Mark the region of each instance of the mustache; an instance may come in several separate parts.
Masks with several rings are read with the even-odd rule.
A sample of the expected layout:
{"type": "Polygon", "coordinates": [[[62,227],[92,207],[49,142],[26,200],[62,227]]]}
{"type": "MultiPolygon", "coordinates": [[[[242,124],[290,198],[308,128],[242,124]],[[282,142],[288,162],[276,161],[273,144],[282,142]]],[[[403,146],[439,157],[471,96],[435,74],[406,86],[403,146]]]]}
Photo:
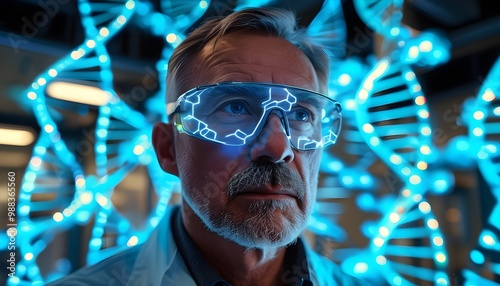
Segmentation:
{"type": "Polygon", "coordinates": [[[301,200],[304,198],[306,190],[306,186],[298,172],[290,169],[283,164],[267,163],[252,163],[251,166],[239,173],[233,175],[228,182],[226,189],[228,196],[231,199],[240,193],[247,191],[249,189],[254,189],[271,185],[279,185],[283,188],[294,192],[298,199],[301,200]]]}

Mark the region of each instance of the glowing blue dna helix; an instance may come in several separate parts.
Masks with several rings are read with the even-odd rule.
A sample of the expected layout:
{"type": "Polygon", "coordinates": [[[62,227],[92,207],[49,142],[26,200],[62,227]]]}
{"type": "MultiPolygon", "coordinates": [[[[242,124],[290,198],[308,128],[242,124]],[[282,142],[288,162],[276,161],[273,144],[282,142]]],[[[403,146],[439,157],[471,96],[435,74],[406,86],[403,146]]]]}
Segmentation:
{"type": "Polygon", "coordinates": [[[136,111],[131,108],[120,99],[109,102],[105,105],[100,107],[97,120],[95,148],[98,184],[100,191],[95,195],[99,205],[95,223],[89,243],[89,250],[87,256],[87,263],[93,264],[125,248],[141,243],[146,240],[149,234],[157,225],[165,213],[174,185],[178,180],[162,171],[157,161],[151,142],[151,138],[153,123],[161,117],[165,120],[164,104],[157,104],[164,101],[165,91],[165,80],[168,60],[174,47],[181,42],[187,29],[203,15],[209,5],[209,1],[161,1],[162,13],[156,12],[144,3],[138,3],[138,13],[143,21],[140,25],[154,34],[162,36],[165,41],[162,57],[157,63],[157,69],[160,79],[159,89],[147,105],[148,116],[136,111]],[[144,225],[137,228],[115,208],[110,198],[118,184],[140,166],[145,167],[158,200],[148,216],[144,225]],[[157,117],[153,122],[147,117],[157,117]]]}
{"type": "Polygon", "coordinates": [[[470,252],[470,260],[477,266],[478,270],[467,269],[463,270],[463,274],[466,280],[465,285],[500,285],[491,279],[500,277],[500,168],[500,58],[498,58],[490,70],[475,99],[465,103],[463,114],[464,119],[467,123],[469,134],[469,141],[477,158],[479,170],[490,187],[496,201],[492,211],[485,225],[478,238],[478,247],[470,252]]]}
{"type": "Polygon", "coordinates": [[[131,15],[134,7],[134,1],[92,2],[81,0],[78,4],[85,30],[85,41],[65,57],[58,61],[37,77],[25,94],[32,102],[33,111],[41,128],[41,133],[35,145],[32,157],[23,178],[18,205],[18,226],[21,233],[16,241],[21,257],[17,265],[17,275],[7,281],[9,285],[41,284],[44,279],[36,262],[37,257],[47,246],[58,232],[67,229],[75,224],[87,223],[95,208],[92,190],[88,189],[84,172],[74,153],[69,150],[58,129],[54,116],[60,117],[59,111],[46,100],[46,90],[49,85],[61,81],[76,81],[99,88],[111,96],[113,92],[112,85],[112,75],[108,55],[104,46],[105,42],[120,30],[131,15]]]}
{"type": "MultiPolygon", "coordinates": [[[[318,43],[324,46],[330,58],[334,62],[331,66],[331,72],[338,72],[339,68],[335,66],[335,63],[339,61],[345,57],[345,51],[347,36],[346,27],[341,2],[338,0],[328,0],[323,3],[323,5],[321,9],[307,28],[306,33],[314,39],[318,43]]],[[[331,92],[335,92],[338,87],[337,85],[330,85],[331,92]]]]}
{"type": "Polygon", "coordinates": [[[377,179],[366,170],[376,161],[377,157],[366,144],[357,128],[355,113],[356,110],[355,97],[356,90],[367,72],[367,66],[357,59],[347,59],[337,63],[337,80],[331,80],[336,87],[335,93],[337,93],[335,97],[342,105],[342,116],[343,120],[342,135],[339,139],[342,143],[342,151],[346,154],[350,154],[353,160],[350,158],[342,160],[325,151],[322,159],[321,171],[327,174],[338,175],[340,180],[339,182],[344,188],[371,191],[376,189],[377,179]]]}
{"type": "MultiPolygon", "coordinates": [[[[330,217],[329,227],[325,227],[322,236],[338,243],[344,243],[348,241],[347,233],[337,224],[332,225],[333,217],[341,219],[340,215],[345,215],[343,209],[338,203],[338,199],[347,199],[356,195],[358,199],[363,195],[372,196],[377,190],[380,184],[379,180],[367,170],[377,162],[377,157],[366,144],[358,129],[355,113],[356,111],[355,96],[357,88],[368,71],[368,66],[355,58],[337,59],[331,63],[336,66],[331,70],[330,92],[342,105],[342,130],[336,147],[323,150],[320,172],[326,175],[322,183],[324,187],[318,189],[319,198],[314,209],[323,214],[322,220],[327,226],[326,215],[330,217]],[[339,152],[344,153],[342,158],[335,156],[339,152]],[[329,191],[330,187],[335,187],[336,192],[329,191]]],[[[347,248],[339,247],[334,250],[325,249],[324,254],[334,260],[339,262],[350,256],[354,255],[360,250],[351,246],[347,248]]],[[[364,212],[370,211],[376,204],[367,206],[358,202],[359,209],[364,212]]]]}
{"type": "Polygon", "coordinates": [[[174,185],[168,183],[173,180],[165,175],[158,164],[151,143],[150,137],[152,126],[143,115],[131,109],[121,101],[101,106],[96,131],[96,153],[97,175],[95,187],[95,198],[98,204],[98,209],[89,244],[89,249],[87,255],[87,264],[93,264],[123,249],[144,241],[163,216],[174,185]],[[125,179],[137,166],[145,166],[153,188],[158,196],[158,201],[149,214],[145,225],[136,229],[115,207],[111,199],[116,186],[125,179]]]}
{"type": "Polygon", "coordinates": [[[373,232],[372,241],[362,260],[359,256],[348,259],[343,265],[344,269],[360,274],[366,273],[369,278],[377,280],[376,272],[392,285],[417,285],[422,281],[432,281],[439,285],[448,285],[449,279],[446,272],[447,258],[443,237],[439,229],[439,224],[432,213],[430,204],[424,199],[424,195],[431,190],[441,193],[449,189],[453,179],[449,172],[429,169],[436,158],[431,139],[431,129],[428,121],[429,113],[424,95],[410,64],[416,64],[432,66],[446,61],[449,57],[449,45],[434,34],[425,32],[412,39],[408,30],[401,26],[403,1],[358,1],[354,2],[358,13],[368,26],[383,36],[386,41],[396,42],[396,48],[387,57],[380,60],[364,80],[356,96],[358,126],[366,142],[397,176],[403,184],[391,210],[384,215],[378,226],[373,232]],[[408,245],[409,239],[420,245],[408,245]],[[421,261],[421,265],[416,264],[412,259],[421,261]],[[381,271],[375,271],[369,268],[373,266],[381,271]]]}
{"type": "Polygon", "coordinates": [[[429,113],[425,105],[425,99],[413,72],[404,63],[382,59],[365,80],[357,95],[358,113],[358,124],[366,141],[371,147],[402,181],[404,185],[391,211],[383,217],[370,245],[377,265],[382,266],[381,272],[389,283],[396,285],[414,285],[410,281],[419,279],[433,281],[439,285],[447,285],[448,279],[444,270],[447,264],[447,258],[443,238],[438,228],[439,224],[432,214],[430,205],[425,201],[424,196],[427,191],[449,187],[448,177],[427,172],[428,164],[432,162],[432,154],[431,130],[428,123],[429,113]],[[402,257],[411,257],[434,261],[437,270],[407,265],[402,257]],[[430,237],[430,245],[418,246],[388,245],[398,239],[422,239],[430,237]],[[418,221],[409,230],[405,224],[418,221]],[[389,255],[395,260],[388,260],[389,255]],[[433,175],[437,178],[428,178],[433,175]]]}
{"type": "Polygon", "coordinates": [[[79,164],[75,164],[71,156],[59,157],[54,146],[49,134],[43,132],[38,139],[33,151],[31,159],[24,175],[17,214],[19,234],[16,239],[16,246],[21,256],[17,264],[16,277],[8,280],[9,285],[20,285],[35,283],[43,280],[36,261],[38,256],[54,238],[58,232],[67,229],[75,224],[85,222],[93,212],[93,205],[91,201],[91,193],[87,192],[83,172],[79,164]]]}
{"type": "MultiPolygon", "coordinates": [[[[306,33],[313,39],[324,46],[331,61],[330,70],[330,80],[328,86],[328,96],[335,98],[346,91],[355,89],[353,81],[343,81],[343,84],[339,84],[339,78],[345,79],[353,75],[348,72],[343,68],[349,66],[349,62],[345,61],[345,57],[347,38],[347,34],[341,1],[337,0],[327,0],[307,28],[306,33]]],[[[346,232],[328,217],[337,207],[328,200],[336,196],[330,192],[328,188],[322,188],[318,190],[318,200],[308,226],[308,230],[322,238],[327,238],[337,242],[344,241],[347,237],[346,232]]],[[[323,158],[321,164],[321,170],[331,174],[341,170],[344,163],[338,158],[334,157],[331,153],[323,152],[323,158]]]]}
{"type": "Polygon", "coordinates": [[[404,0],[355,0],[354,2],[355,8],[359,16],[365,24],[373,30],[380,34],[389,41],[393,41],[402,38],[406,39],[409,37],[408,30],[402,29],[401,21],[403,17],[402,11],[404,0]]]}

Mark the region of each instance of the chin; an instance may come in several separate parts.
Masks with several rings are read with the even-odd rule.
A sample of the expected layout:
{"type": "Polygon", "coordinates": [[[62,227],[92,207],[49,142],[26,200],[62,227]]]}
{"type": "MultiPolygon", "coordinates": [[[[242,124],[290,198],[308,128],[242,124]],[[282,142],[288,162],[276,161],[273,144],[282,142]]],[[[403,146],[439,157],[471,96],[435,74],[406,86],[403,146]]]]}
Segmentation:
{"type": "Polygon", "coordinates": [[[207,226],[210,230],[227,239],[247,248],[258,248],[283,247],[295,242],[307,225],[307,215],[297,210],[296,206],[294,207],[274,201],[257,201],[245,212],[229,211],[225,210],[220,213],[217,218],[211,219],[207,226]]]}

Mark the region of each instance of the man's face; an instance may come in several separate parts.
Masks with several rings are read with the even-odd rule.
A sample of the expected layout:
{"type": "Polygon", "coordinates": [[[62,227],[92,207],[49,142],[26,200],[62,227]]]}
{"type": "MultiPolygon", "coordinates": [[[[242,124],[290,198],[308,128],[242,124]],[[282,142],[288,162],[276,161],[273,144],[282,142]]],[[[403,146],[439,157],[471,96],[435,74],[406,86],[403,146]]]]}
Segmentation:
{"type": "MultiPolygon", "coordinates": [[[[305,151],[298,151],[292,148],[282,128],[279,117],[274,113],[268,117],[265,127],[254,141],[242,147],[227,146],[191,137],[185,134],[175,134],[175,153],[178,175],[182,182],[184,206],[192,209],[210,230],[245,247],[258,247],[281,246],[291,243],[305,227],[315,200],[321,150],[305,151]]],[[[285,40],[263,34],[250,32],[235,32],[227,35],[217,44],[215,49],[210,45],[201,50],[195,60],[196,68],[188,81],[191,86],[184,86],[184,91],[199,85],[232,81],[255,82],[264,82],[290,85],[313,90],[319,90],[317,78],[311,63],[301,51],[285,40]]]]}

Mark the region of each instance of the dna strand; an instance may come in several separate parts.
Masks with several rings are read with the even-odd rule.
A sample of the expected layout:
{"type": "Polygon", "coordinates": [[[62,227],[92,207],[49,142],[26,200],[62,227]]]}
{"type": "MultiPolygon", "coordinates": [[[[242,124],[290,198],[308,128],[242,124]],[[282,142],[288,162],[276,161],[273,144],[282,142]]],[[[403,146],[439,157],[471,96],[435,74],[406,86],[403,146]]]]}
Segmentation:
{"type": "MultiPolygon", "coordinates": [[[[362,81],[368,72],[368,65],[355,57],[351,57],[345,61],[337,64],[339,69],[332,72],[335,88],[344,87],[338,92],[336,92],[336,99],[342,103],[343,109],[343,118],[342,135],[337,148],[341,147],[344,154],[344,159],[342,160],[330,154],[325,152],[321,167],[321,171],[330,176],[338,176],[340,185],[346,189],[359,191],[356,197],[356,203],[359,209],[365,212],[375,212],[379,213],[383,209],[387,209],[388,203],[393,201],[392,196],[388,196],[382,200],[375,202],[375,193],[380,188],[381,183],[378,177],[371,174],[368,170],[376,164],[378,159],[374,152],[369,148],[361,135],[357,125],[355,94],[362,81]]],[[[340,262],[361,251],[357,248],[345,248],[343,249],[336,249],[332,258],[340,262]]],[[[365,237],[372,237],[369,229],[373,227],[374,222],[366,221],[362,223],[361,231],[365,237]]],[[[375,23],[382,21],[370,15],[366,18],[361,19],[375,23]]],[[[375,7],[374,9],[381,9],[384,7],[375,7]]]]}
{"type": "MultiPolygon", "coordinates": [[[[342,136],[339,137],[337,145],[333,150],[325,150],[322,155],[320,170],[324,176],[322,183],[324,187],[318,189],[318,201],[315,206],[321,213],[342,224],[343,217],[348,217],[354,212],[378,212],[378,208],[369,200],[374,198],[380,187],[382,185],[378,177],[368,171],[378,162],[378,158],[365,142],[358,129],[356,117],[356,107],[355,98],[356,90],[365,76],[368,72],[368,65],[355,58],[348,58],[335,64],[339,72],[333,75],[332,81],[336,81],[336,91],[339,91],[335,97],[342,105],[342,136]],[[349,200],[353,200],[355,208],[343,207],[350,204],[349,200]],[[342,155],[337,156],[341,151],[342,155]],[[340,204],[341,199],[344,203],[340,204]]],[[[331,227],[329,239],[322,243],[331,249],[324,251],[324,255],[340,263],[349,257],[358,254],[363,243],[356,234],[350,234],[358,237],[358,241],[349,239],[345,230],[335,223],[335,227],[331,227]]],[[[365,240],[372,236],[365,230],[371,223],[365,220],[360,222],[361,226],[360,231],[365,240]]]]}
{"type": "Polygon", "coordinates": [[[141,243],[147,239],[149,234],[157,225],[165,213],[171,195],[178,183],[178,179],[171,175],[165,173],[158,164],[151,140],[153,123],[161,119],[166,122],[164,100],[166,88],[165,83],[168,59],[175,47],[182,41],[188,28],[202,16],[209,5],[208,1],[166,1],[161,1],[161,12],[155,12],[149,4],[141,2],[137,2],[137,10],[140,17],[138,25],[156,35],[161,36],[165,41],[162,57],[156,64],[159,79],[159,90],[147,101],[145,114],[136,111],[119,98],[100,107],[96,127],[95,155],[96,159],[96,176],[99,183],[98,192],[96,198],[99,205],[95,223],[89,243],[89,250],[87,256],[87,264],[93,264],[128,247],[141,243]],[[131,175],[144,168],[151,188],[144,191],[156,194],[157,200],[147,217],[139,226],[135,226],[130,220],[118,210],[110,198],[131,175]]]}
{"type": "Polygon", "coordinates": [[[237,11],[238,11],[242,10],[246,8],[258,7],[262,7],[267,5],[271,5],[271,4],[276,1],[273,0],[238,0],[237,3],[236,7],[232,10],[237,11]]]}
{"type": "Polygon", "coordinates": [[[325,158],[322,162],[321,171],[327,174],[339,176],[339,184],[343,187],[348,189],[372,191],[377,185],[376,179],[366,170],[378,159],[366,144],[360,134],[357,127],[355,114],[356,110],[355,98],[354,97],[357,89],[364,77],[368,72],[368,66],[357,59],[347,59],[340,63],[338,69],[343,72],[337,78],[337,84],[343,85],[342,89],[335,98],[341,103],[343,108],[342,113],[343,122],[341,139],[339,138],[343,153],[350,155],[346,159],[342,160],[329,153],[324,154],[325,158]]]}
{"type": "Polygon", "coordinates": [[[43,132],[38,139],[34,148],[32,156],[23,178],[17,213],[18,217],[18,228],[20,232],[15,241],[21,257],[17,263],[16,276],[8,279],[8,285],[30,285],[44,280],[36,260],[40,254],[53,240],[60,231],[67,229],[77,223],[82,223],[88,220],[93,210],[92,193],[86,190],[84,174],[79,164],[74,164],[74,158],[67,156],[62,158],[58,156],[49,134],[43,132]]]}
{"type": "Polygon", "coordinates": [[[147,113],[156,116],[160,116],[163,121],[166,122],[165,106],[166,78],[168,61],[175,47],[182,42],[185,37],[187,30],[197,21],[202,17],[210,5],[211,1],[197,1],[191,0],[187,1],[171,0],[160,1],[161,11],[155,11],[150,2],[138,2],[137,17],[135,23],[145,31],[149,32],[156,36],[163,38],[164,42],[164,47],[162,51],[161,58],[156,62],[156,67],[159,89],[146,103],[147,113]]]}
{"type": "Polygon", "coordinates": [[[463,117],[467,125],[470,145],[474,146],[473,151],[476,156],[479,169],[490,188],[496,202],[491,213],[478,238],[478,246],[470,252],[470,259],[475,265],[470,269],[464,269],[462,273],[465,278],[465,285],[499,285],[500,277],[500,155],[500,58],[495,62],[477,94],[476,98],[470,101],[466,101],[464,105],[463,117]]]}
{"type": "MultiPolygon", "coordinates": [[[[87,85],[87,91],[95,92],[105,98],[112,95],[112,76],[109,60],[104,43],[121,29],[132,13],[134,6],[134,1],[96,1],[92,2],[81,0],[78,5],[85,31],[85,41],[38,76],[25,93],[31,102],[34,113],[42,131],[36,144],[21,186],[18,208],[18,220],[21,233],[17,241],[21,258],[17,266],[17,275],[8,279],[8,285],[40,284],[44,280],[36,260],[38,256],[52,240],[56,234],[76,224],[84,224],[89,220],[95,208],[92,190],[88,190],[83,170],[76,156],[68,147],[56,122],[63,120],[68,107],[76,108],[67,102],[53,98],[46,98],[47,91],[58,87],[77,83],[87,85]],[[95,14],[90,18],[91,8],[95,14]],[[100,29],[96,28],[101,23],[100,29]]],[[[86,103],[93,104],[92,100],[86,103]]]]}
{"type": "Polygon", "coordinates": [[[403,17],[402,11],[404,0],[355,0],[353,3],[358,14],[362,21],[374,31],[375,31],[389,41],[393,41],[401,39],[406,39],[410,36],[406,29],[402,29],[401,21],[403,17]]]}
{"type": "MultiPolygon", "coordinates": [[[[367,68],[362,64],[360,60],[353,58],[346,59],[347,33],[342,8],[340,1],[325,1],[321,10],[315,18],[307,28],[307,33],[313,37],[316,41],[324,46],[331,60],[330,75],[331,79],[328,88],[328,95],[342,103],[343,107],[343,138],[349,138],[353,145],[348,145],[343,149],[347,152],[363,153],[366,149],[357,145],[362,139],[355,135],[352,135],[350,125],[355,124],[353,105],[354,97],[349,95],[353,94],[362,79],[367,68]]],[[[334,175],[338,175],[341,177],[340,184],[345,187],[350,188],[366,188],[364,182],[368,185],[371,180],[371,176],[365,177],[362,175],[360,180],[355,180],[350,172],[351,168],[346,167],[340,158],[336,158],[333,154],[324,152],[321,167],[321,171],[327,174],[334,175]],[[338,174],[342,172],[347,174],[338,174]]],[[[354,168],[358,172],[358,168],[354,168]]]]}
{"type": "Polygon", "coordinates": [[[432,132],[428,121],[429,115],[425,97],[410,64],[428,66],[432,66],[445,62],[449,57],[449,44],[433,33],[423,32],[417,37],[411,39],[409,30],[401,25],[403,1],[354,1],[357,12],[369,27],[384,36],[384,40],[396,43],[396,48],[386,57],[381,59],[365,79],[356,96],[358,127],[365,141],[399,179],[403,186],[394,198],[390,211],[385,213],[372,235],[372,239],[368,249],[356,256],[350,257],[342,266],[345,270],[380,283],[381,275],[390,285],[422,285],[426,284],[448,285],[449,279],[446,272],[447,256],[444,246],[444,239],[439,229],[439,224],[433,215],[431,207],[424,197],[428,191],[442,193],[449,189],[453,181],[451,174],[445,170],[434,170],[430,168],[437,158],[436,151],[431,139],[432,132]]]}
{"type": "MultiPolygon", "coordinates": [[[[346,26],[343,14],[342,5],[340,1],[336,0],[326,0],[323,4],[319,12],[308,26],[306,32],[310,36],[318,43],[324,47],[328,55],[332,61],[337,62],[345,57],[346,38],[347,38],[346,26]]],[[[329,87],[329,92],[337,93],[339,86],[337,85],[333,85],[331,81],[329,87]]],[[[332,72],[338,73],[338,69],[333,63],[330,68],[332,72]]]]}
{"type": "MultiPolygon", "coordinates": [[[[334,12],[320,13],[308,28],[308,33],[320,38],[319,42],[326,47],[331,59],[331,79],[329,83],[329,96],[333,97],[343,105],[343,118],[342,135],[339,139],[338,148],[342,148],[343,155],[341,159],[335,155],[336,150],[323,152],[320,171],[327,176],[323,184],[329,185],[340,186],[344,189],[357,191],[356,203],[362,211],[379,211],[370,203],[374,198],[374,194],[381,185],[379,179],[368,171],[377,162],[378,158],[366,144],[358,129],[355,114],[356,110],[355,95],[358,87],[368,72],[368,65],[352,55],[346,58],[346,28],[339,2],[324,3],[334,12]],[[318,20],[330,17],[333,18],[326,24],[318,20]]],[[[317,211],[331,217],[336,216],[344,212],[342,207],[335,200],[351,197],[353,193],[342,191],[338,188],[319,188],[318,196],[320,196],[316,206],[317,211]]],[[[313,217],[315,223],[324,222],[317,227],[317,233],[331,233],[325,236],[337,243],[346,241],[347,235],[345,231],[337,225],[326,221],[326,217],[313,217]],[[325,231],[327,224],[331,230],[325,231]]],[[[337,248],[333,251],[333,255],[326,255],[337,261],[342,261],[361,250],[356,248],[337,248]]],[[[364,222],[362,232],[367,237],[371,236],[367,230],[371,222],[364,222]]]]}
{"type": "Polygon", "coordinates": [[[380,61],[366,79],[357,95],[358,111],[358,124],[366,141],[386,164],[398,175],[404,186],[400,191],[392,210],[383,217],[370,245],[377,264],[383,267],[381,271],[388,282],[394,285],[420,285],[425,281],[432,281],[439,285],[446,285],[449,281],[445,272],[447,260],[443,237],[439,230],[439,225],[432,213],[430,205],[423,197],[429,190],[442,189],[450,186],[451,177],[447,173],[426,171],[432,160],[431,130],[428,121],[429,115],[424,96],[413,72],[407,64],[396,59],[385,58],[380,61]],[[421,245],[404,245],[417,240],[421,245]],[[421,266],[414,266],[417,259],[421,266]]]}
{"type": "MultiPolygon", "coordinates": [[[[334,80],[328,80],[328,96],[333,98],[347,89],[348,82],[341,86],[335,79],[343,73],[341,67],[346,66],[344,59],[347,34],[341,1],[337,0],[326,0],[323,4],[320,10],[308,26],[306,30],[307,35],[315,41],[324,47],[330,59],[330,78],[334,80]]],[[[318,188],[318,195],[314,210],[308,224],[308,230],[315,235],[315,247],[318,252],[323,253],[330,251],[323,241],[329,240],[337,242],[346,240],[347,236],[347,232],[332,220],[331,216],[338,215],[341,211],[337,203],[331,201],[339,197],[338,193],[331,188],[327,187],[318,188]]],[[[326,151],[323,154],[320,171],[324,172],[326,170],[332,173],[331,166],[343,166],[342,161],[326,151]]],[[[349,88],[354,89],[351,85],[349,88]]]]}

